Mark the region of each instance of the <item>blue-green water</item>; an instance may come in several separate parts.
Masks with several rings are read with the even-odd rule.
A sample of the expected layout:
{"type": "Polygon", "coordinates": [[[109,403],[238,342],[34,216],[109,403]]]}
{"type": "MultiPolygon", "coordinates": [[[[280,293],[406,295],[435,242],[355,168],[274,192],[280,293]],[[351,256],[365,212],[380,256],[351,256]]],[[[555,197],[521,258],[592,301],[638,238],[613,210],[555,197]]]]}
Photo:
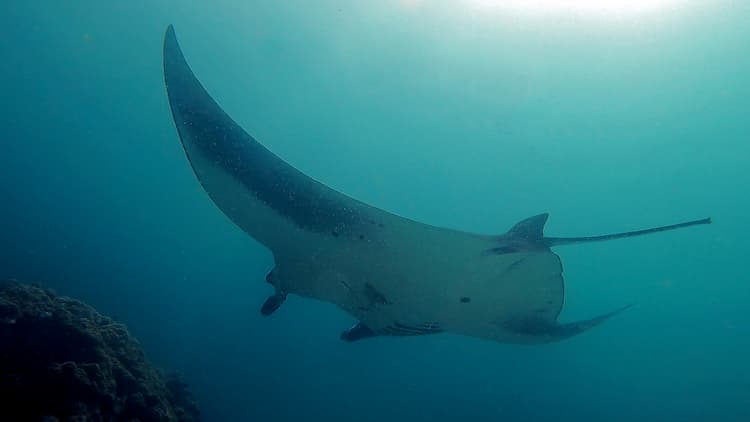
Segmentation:
{"type": "Polygon", "coordinates": [[[742,1],[689,2],[643,12],[518,11],[511,8],[475,8],[462,1],[325,1],[181,2],[6,2],[0,5],[0,93],[0,195],[0,277],[32,281],[86,301],[129,325],[155,363],[184,372],[207,420],[324,420],[395,421],[418,420],[619,421],[750,420],[750,282],[746,268],[750,138],[750,3],[742,1]],[[203,193],[188,164],[171,121],[161,73],[161,41],[168,23],[174,24],[190,65],[224,108],[261,142],[302,171],[361,200],[420,221],[470,231],[499,234],[520,219],[549,210],[548,234],[558,236],[595,234],[672,223],[711,215],[715,224],[636,239],[558,248],[565,264],[566,304],[561,320],[583,319],[634,301],[637,306],[595,330],[557,345],[514,346],[449,335],[342,343],[337,335],[354,321],[332,305],[292,297],[269,319],[257,311],[271,290],[262,279],[273,263],[270,253],[234,226],[203,193]]]}

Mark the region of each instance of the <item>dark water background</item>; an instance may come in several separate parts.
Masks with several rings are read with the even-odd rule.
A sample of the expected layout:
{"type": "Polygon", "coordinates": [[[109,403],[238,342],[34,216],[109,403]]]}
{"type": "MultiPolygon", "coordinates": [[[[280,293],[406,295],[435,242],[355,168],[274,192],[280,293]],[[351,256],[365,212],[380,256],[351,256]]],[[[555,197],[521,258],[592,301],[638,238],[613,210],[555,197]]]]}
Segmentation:
{"type": "Polygon", "coordinates": [[[410,420],[674,420],[750,421],[750,330],[747,228],[750,146],[750,3],[743,1],[689,2],[641,13],[535,12],[473,7],[460,1],[325,1],[181,2],[7,1],[0,4],[0,237],[0,276],[32,281],[86,301],[127,324],[157,365],[184,371],[208,421],[249,420],[405,421],[410,420]],[[272,265],[271,254],[228,222],[202,191],[190,169],[172,125],[161,74],[161,37],[167,24],[174,23],[187,58],[203,82],[229,113],[269,148],[315,178],[374,205],[435,225],[498,234],[520,219],[541,212],[552,212],[546,233],[559,236],[597,234],[713,216],[715,224],[651,237],[559,248],[565,267],[567,297],[562,320],[585,318],[633,301],[638,306],[590,333],[559,344],[529,347],[499,344],[451,335],[341,343],[337,334],[354,321],[331,305],[291,297],[274,317],[263,319],[257,310],[270,291],[263,278],[272,265]]]}

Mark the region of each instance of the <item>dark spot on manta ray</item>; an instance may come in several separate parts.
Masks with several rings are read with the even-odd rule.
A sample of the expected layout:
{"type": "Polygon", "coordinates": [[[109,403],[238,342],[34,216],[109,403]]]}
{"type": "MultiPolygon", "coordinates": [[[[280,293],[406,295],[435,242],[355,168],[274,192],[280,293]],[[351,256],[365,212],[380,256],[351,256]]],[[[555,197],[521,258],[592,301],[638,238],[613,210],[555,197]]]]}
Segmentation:
{"type": "Polygon", "coordinates": [[[471,298],[469,297],[461,297],[460,300],[461,303],[469,303],[471,300],[471,298]]]}

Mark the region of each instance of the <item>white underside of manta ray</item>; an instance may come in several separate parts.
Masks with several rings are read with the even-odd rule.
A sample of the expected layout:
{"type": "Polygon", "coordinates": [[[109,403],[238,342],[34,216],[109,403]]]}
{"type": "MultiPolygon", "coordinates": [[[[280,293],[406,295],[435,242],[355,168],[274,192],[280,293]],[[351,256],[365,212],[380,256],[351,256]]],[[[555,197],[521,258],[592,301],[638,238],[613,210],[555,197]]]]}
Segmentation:
{"type": "Polygon", "coordinates": [[[577,238],[553,238],[542,235],[547,213],[523,220],[503,235],[480,235],[436,227],[403,218],[351,198],[311,179],[269,151],[238,126],[206,92],[187,64],[170,25],[164,39],[164,76],[173,118],[183,146],[195,174],[212,200],[237,226],[272,251],[276,267],[265,277],[275,290],[260,310],[266,316],[276,311],[289,293],[333,303],[360,321],[340,335],[343,340],[352,341],[375,336],[419,335],[448,332],[509,343],[543,343],[569,338],[602,322],[622,309],[589,320],[562,324],[557,321],[564,299],[561,259],[550,248],[561,244],[616,239],[711,222],[707,219],[620,234],[577,238]]]}

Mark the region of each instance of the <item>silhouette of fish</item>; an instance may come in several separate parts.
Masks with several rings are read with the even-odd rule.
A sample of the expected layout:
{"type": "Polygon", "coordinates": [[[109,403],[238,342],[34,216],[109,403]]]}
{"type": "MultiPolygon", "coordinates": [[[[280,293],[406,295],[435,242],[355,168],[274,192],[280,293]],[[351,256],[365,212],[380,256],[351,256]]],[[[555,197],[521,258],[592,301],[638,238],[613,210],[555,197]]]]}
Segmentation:
{"type": "Polygon", "coordinates": [[[289,293],[333,303],[360,321],[340,335],[343,340],[352,341],[375,336],[407,336],[449,332],[508,343],[542,343],[565,339],[596,326],[627,307],[587,320],[564,324],[557,321],[563,305],[564,293],[561,259],[550,248],[565,244],[609,240],[710,223],[709,218],[643,230],[589,237],[562,238],[544,236],[543,229],[549,214],[540,214],[521,221],[503,235],[481,235],[437,227],[406,219],[346,196],[303,174],[261,145],[226,114],[200,83],[186,62],[172,26],[168,27],[164,41],[164,77],[174,122],[186,154],[199,181],[214,203],[241,229],[272,251],[276,267],[265,277],[275,290],[260,309],[263,315],[273,314],[283,303],[289,293]]]}

